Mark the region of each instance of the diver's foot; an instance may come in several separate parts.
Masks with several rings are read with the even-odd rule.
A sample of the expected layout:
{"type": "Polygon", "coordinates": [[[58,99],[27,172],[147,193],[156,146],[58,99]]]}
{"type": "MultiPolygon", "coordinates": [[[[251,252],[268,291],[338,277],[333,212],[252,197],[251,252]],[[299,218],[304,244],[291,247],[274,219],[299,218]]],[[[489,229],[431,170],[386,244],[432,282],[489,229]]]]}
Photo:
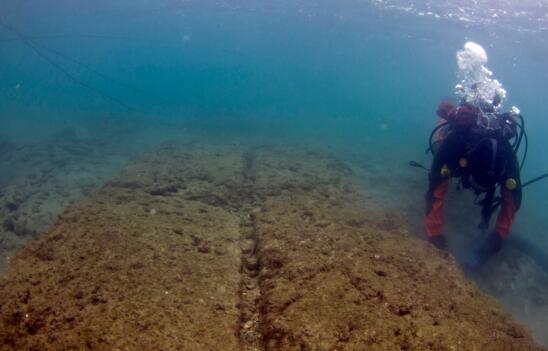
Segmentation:
{"type": "Polygon", "coordinates": [[[436,235],[438,236],[433,236],[428,238],[428,241],[438,249],[446,251],[447,249],[447,242],[445,236],[441,235],[436,235]]]}

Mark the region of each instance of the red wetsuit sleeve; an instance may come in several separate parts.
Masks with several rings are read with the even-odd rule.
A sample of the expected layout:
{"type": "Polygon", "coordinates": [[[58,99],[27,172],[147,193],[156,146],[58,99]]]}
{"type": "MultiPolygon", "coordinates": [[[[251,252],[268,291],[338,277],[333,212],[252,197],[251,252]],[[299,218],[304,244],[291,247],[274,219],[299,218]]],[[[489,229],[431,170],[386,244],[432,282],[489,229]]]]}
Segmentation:
{"type": "Polygon", "coordinates": [[[515,214],[517,210],[513,195],[511,191],[507,189],[503,186],[501,190],[502,200],[502,206],[497,218],[496,226],[496,230],[499,235],[503,240],[507,239],[511,228],[514,221],[515,214]]]}
{"type": "Polygon", "coordinates": [[[443,200],[448,190],[449,183],[449,179],[445,179],[437,185],[434,190],[430,195],[430,203],[427,210],[427,214],[425,219],[426,231],[428,237],[438,236],[443,234],[444,219],[443,208],[443,200]]]}

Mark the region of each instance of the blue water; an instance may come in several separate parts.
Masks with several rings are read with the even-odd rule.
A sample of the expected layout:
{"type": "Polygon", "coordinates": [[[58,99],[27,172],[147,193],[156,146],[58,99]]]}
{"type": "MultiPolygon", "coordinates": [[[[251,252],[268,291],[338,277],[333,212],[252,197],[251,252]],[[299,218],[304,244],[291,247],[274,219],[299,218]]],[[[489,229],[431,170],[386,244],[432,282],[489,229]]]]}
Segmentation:
{"type": "MultiPolygon", "coordinates": [[[[455,53],[469,40],[482,44],[489,55],[489,67],[508,92],[505,109],[517,104],[525,117],[530,144],[528,158],[521,177],[526,180],[548,171],[548,156],[545,139],[548,128],[547,92],[548,86],[548,1],[490,1],[480,5],[475,1],[270,1],[194,1],[146,0],[77,2],[71,1],[5,0],[0,3],[0,19],[27,39],[23,40],[5,27],[0,28],[0,140],[20,144],[40,142],[73,127],[85,134],[120,140],[120,148],[130,150],[140,143],[148,145],[173,136],[177,131],[198,128],[212,135],[235,135],[264,140],[320,140],[327,145],[336,144],[343,149],[364,148],[391,163],[378,166],[401,174],[402,180],[410,173],[406,165],[410,158],[426,163],[430,160],[424,154],[428,136],[435,123],[435,108],[441,99],[454,99],[453,88],[457,82],[455,53]],[[126,138],[137,130],[141,132],[139,137],[126,138]]],[[[514,230],[548,252],[548,180],[527,187],[514,230]]],[[[1,169],[0,184],[10,181],[14,171],[1,169]]],[[[422,197],[399,196],[402,202],[422,204],[422,197]]],[[[386,185],[387,198],[398,198],[386,185]]]]}
{"type": "MultiPolygon", "coordinates": [[[[520,107],[526,119],[531,140],[529,161],[524,171],[524,179],[546,170],[543,136],[546,130],[544,94],[548,75],[545,59],[548,53],[548,33],[545,13],[536,8],[533,13],[485,22],[481,16],[499,12],[506,6],[503,1],[481,9],[470,7],[458,12],[450,1],[445,8],[439,3],[416,2],[410,11],[409,2],[329,1],[279,1],[265,4],[243,1],[153,1],[75,3],[68,1],[9,1],[1,3],[2,19],[25,35],[40,38],[32,41],[33,45],[86,87],[78,84],[20,41],[2,41],[0,46],[0,114],[3,137],[34,140],[37,130],[28,126],[40,123],[39,134],[55,131],[56,127],[98,117],[135,116],[182,120],[229,118],[233,120],[273,123],[283,126],[283,130],[297,126],[316,130],[335,131],[357,139],[368,134],[373,142],[389,139],[398,146],[420,150],[433,123],[433,112],[439,99],[453,97],[456,70],[455,53],[467,39],[483,44],[489,55],[489,66],[509,92],[508,106],[514,104],[520,107]],[[467,21],[456,19],[451,10],[469,16],[467,21]],[[423,14],[434,9],[440,18],[423,14]],[[379,125],[386,125],[388,133],[379,133],[379,125]],[[84,64],[77,64],[58,53],[84,64]]],[[[524,205],[528,210],[542,214],[547,202],[548,183],[539,183],[524,205]]],[[[0,38],[13,39],[15,35],[2,28],[0,38]]],[[[524,2],[524,8],[513,9],[517,14],[529,9],[524,2]]]]}

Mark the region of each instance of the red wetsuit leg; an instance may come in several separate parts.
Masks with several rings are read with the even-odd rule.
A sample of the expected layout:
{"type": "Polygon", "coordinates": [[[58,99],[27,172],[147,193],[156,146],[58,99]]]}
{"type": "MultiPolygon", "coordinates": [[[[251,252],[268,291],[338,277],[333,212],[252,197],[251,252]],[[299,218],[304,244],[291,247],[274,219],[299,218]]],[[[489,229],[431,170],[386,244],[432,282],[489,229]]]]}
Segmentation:
{"type": "Polygon", "coordinates": [[[501,190],[502,200],[502,206],[497,218],[496,227],[496,231],[503,240],[507,239],[512,225],[513,223],[516,211],[517,211],[512,192],[503,186],[501,190]]]}
{"type": "Polygon", "coordinates": [[[449,183],[449,179],[444,179],[434,190],[430,195],[431,201],[425,220],[427,237],[431,237],[438,236],[443,234],[444,219],[443,208],[443,200],[448,190],[449,183]]]}

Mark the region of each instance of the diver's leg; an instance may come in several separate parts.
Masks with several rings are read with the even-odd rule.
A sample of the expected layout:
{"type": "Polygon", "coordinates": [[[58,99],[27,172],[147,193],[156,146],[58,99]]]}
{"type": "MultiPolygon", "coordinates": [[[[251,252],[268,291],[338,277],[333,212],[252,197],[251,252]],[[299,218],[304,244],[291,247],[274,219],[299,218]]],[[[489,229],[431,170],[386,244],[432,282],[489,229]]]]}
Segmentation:
{"type": "Polygon", "coordinates": [[[440,249],[445,249],[446,245],[444,235],[443,237],[444,225],[443,200],[448,190],[449,178],[442,176],[441,171],[443,164],[443,160],[439,152],[434,158],[429,175],[429,185],[428,190],[425,196],[426,208],[426,215],[425,220],[426,234],[430,242],[440,249]]]}

